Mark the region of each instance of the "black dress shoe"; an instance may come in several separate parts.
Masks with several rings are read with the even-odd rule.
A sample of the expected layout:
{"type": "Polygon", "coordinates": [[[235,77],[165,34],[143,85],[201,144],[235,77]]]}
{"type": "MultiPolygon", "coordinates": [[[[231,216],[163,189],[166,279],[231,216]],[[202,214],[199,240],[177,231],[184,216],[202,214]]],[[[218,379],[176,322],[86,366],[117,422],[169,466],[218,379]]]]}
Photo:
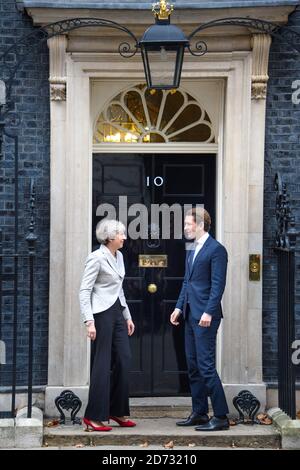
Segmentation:
{"type": "Polygon", "coordinates": [[[206,423],[195,427],[196,432],[197,431],[205,431],[203,432],[211,431],[215,431],[228,430],[229,428],[229,422],[227,417],[223,419],[215,417],[212,417],[209,422],[206,423]]]}
{"type": "Polygon", "coordinates": [[[179,426],[189,426],[202,425],[209,422],[209,418],[207,415],[207,414],[200,415],[196,413],[192,413],[188,418],[182,421],[180,421],[176,422],[176,425],[179,426]]]}

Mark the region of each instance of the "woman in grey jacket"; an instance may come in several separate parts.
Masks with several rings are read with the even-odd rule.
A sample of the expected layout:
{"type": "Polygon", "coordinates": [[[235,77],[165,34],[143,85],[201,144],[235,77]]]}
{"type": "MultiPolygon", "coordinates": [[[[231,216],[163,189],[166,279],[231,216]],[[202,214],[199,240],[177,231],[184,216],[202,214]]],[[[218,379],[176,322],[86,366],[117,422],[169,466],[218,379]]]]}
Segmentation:
{"type": "Polygon", "coordinates": [[[133,427],[135,423],[125,418],[129,414],[129,396],[128,377],[130,358],[130,352],[128,336],[133,335],[134,327],[124,294],[122,285],[125,274],[123,255],[119,250],[123,245],[126,238],[124,225],[120,221],[103,219],[96,227],[96,238],[100,243],[100,248],[90,254],[87,259],[79,293],[81,314],[87,330],[87,336],[92,340],[91,369],[90,387],[88,403],[83,420],[87,428],[91,427],[95,431],[109,431],[113,429],[102,422],[113,420],[123,427],[133,427]]]}

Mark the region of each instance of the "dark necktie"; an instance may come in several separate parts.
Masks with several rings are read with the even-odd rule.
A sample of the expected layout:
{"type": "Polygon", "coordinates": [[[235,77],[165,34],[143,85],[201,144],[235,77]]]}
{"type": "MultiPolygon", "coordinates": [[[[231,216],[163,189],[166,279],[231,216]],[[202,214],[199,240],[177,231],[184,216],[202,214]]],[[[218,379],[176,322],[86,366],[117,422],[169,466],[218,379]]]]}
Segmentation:
{"type": "Polygon", "coordinates": [[[193,264],[194,253],[195,255],[195,250],[193,249],[194,250],[190,250],[189,255],[189,268],[191,272],[193,264]]]}

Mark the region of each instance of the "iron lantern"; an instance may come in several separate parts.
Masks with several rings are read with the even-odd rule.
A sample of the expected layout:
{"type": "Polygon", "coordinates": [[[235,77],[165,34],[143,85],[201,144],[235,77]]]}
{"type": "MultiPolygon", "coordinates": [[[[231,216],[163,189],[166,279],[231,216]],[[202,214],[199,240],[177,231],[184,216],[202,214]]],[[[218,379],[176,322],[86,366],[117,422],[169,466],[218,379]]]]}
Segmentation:
{"type": "Polygon", "coordinates": [[[156,19],[156,23],[148,28],[139,42],[143,61],[147,87],[151,89],[174,89],[179,88],[185,47],[189,46],[189,42],[182,30],[176,26],[170,24],[170,15],[173,10],[173,6],[168,4],[163,0],[153,6],[153,10],[156,19]]]}

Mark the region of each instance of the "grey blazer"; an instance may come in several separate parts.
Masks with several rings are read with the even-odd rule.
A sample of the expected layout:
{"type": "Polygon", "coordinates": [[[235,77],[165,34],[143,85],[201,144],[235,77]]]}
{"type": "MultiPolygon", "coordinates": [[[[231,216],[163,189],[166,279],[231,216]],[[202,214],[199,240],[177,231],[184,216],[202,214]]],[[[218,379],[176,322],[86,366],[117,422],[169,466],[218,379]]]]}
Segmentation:
{"type": "Polygon", "coordinates": [[[119,296],[121,304],[124,308],[123,313],[125,320],[131,319],[130,313],[123,290],[122,285],[125,274],[125,270],[122,253],[117,250],[117,259],[105,245],[101,244],[100,248],[91,253],[87,258],[79,292],[80,308],[83,321],[93,320],[93,314],[100,313],[113,305],[119,296]]]}

